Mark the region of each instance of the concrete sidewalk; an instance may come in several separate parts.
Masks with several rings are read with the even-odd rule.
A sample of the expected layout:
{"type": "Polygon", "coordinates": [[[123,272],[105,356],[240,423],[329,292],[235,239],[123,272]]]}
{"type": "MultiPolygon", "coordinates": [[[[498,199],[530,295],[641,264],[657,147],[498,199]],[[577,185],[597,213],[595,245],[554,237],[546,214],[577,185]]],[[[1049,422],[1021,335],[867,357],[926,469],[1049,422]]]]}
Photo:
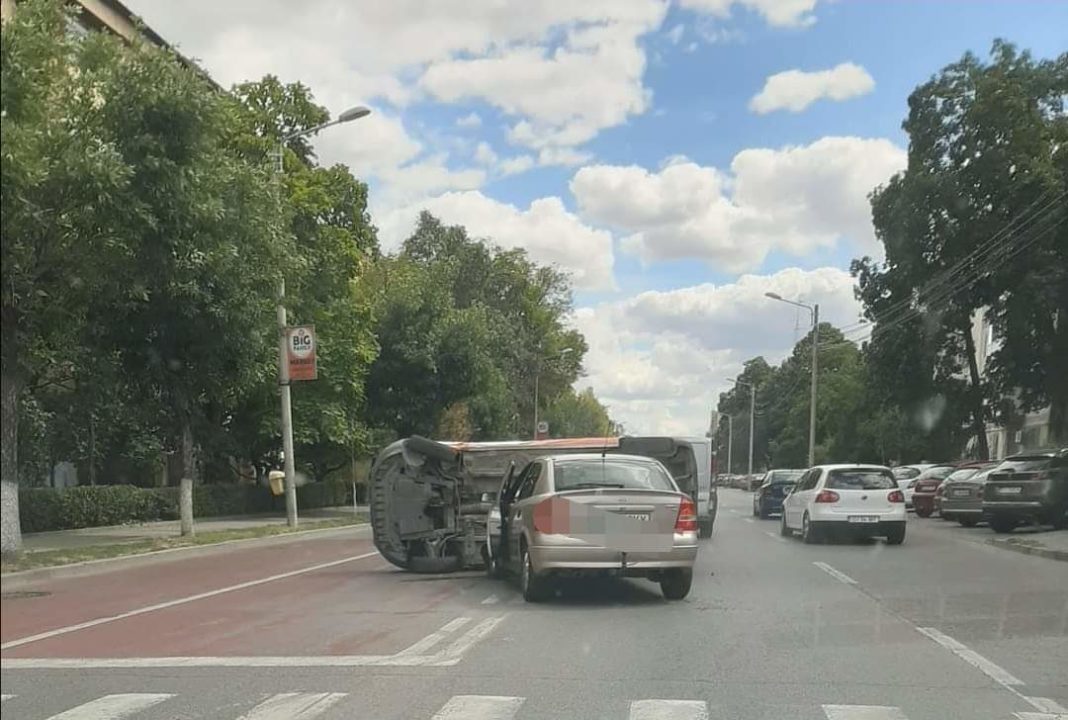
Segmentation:
{"type": "MultiPolygon", "coordinates": [[[[55,550],[66,550],[96,546],[129,543],[160,538],[179,537],[179,522],[175,520],[137,524],[23,534],[23,550],[28,553],[55,550]]],[[[285,513],[263,514],[199,519],[194,522],[197,534],[226,530],[244,529],[286,524],[285,513]]],[[[299,512],[299,519],[303,521],[317,521],[353,517],[354,511],[352,506],[335,507],[304,510],[299,512]]],[[[365,505],[357,508],[359,515],[366,517],[369,511],[365,505]]]]}
{"type": "Polygon", "coordinates": [[[1020,528],[1010,534],[996,536],[987,540],[988,543],[1007,550],[1059,560],[1068,561],[1068,530],[1052,530],[1025,528],[1020,528]]]}

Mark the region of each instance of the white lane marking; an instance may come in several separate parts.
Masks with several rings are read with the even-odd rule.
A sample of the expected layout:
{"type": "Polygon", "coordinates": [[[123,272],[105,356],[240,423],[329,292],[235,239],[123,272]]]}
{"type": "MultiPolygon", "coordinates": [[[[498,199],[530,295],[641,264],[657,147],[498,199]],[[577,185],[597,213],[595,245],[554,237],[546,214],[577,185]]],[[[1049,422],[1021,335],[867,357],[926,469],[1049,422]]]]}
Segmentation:
{"type": "Polygon", "coordinates": [[[850,585],[856,585],[856,581],[849,576],[824,562],[818,561],[814,561],[813,564],[841,582],[850,585]]]}
{"type": "Polygon", "coordinates": [[[242,583],[143,607],[133,610],[72,625],[9,641],[0,645],[0,650],[5,650],[94,627],[204,599],[277,581],[379,555],[377,551],[315,565],[242,583]]]}
{"type": "Polygon", "coordinates": [[[651,699],[634,701],[630,705],[629,720],[708,720],[709,716],[705,701],[651,699]]]}
{"type": "Polygon", "coordinates": [[[450,634],[461,628],[469,622],[471,618],[465,617],[458,617],[446,623],[443,627],[397,653],[397,657],[421,655],[444,639],[450,634]]]}
{"type": "Polygon", "coordinates": [[[753,523],[755,522],[754,518],[750,517],[746,517],[745,519],[744,517],[744,521],[748,523],[753,523]]]}
{"type": "Polygon", "coordinates": [[[907,720],[907,718],[899,708],[886,706],[845,705],[822,705],[823,710],[828,720],[907,720]]]}
{"type": "Polygon", "coordinates": [[[481,604],[485,605],[489,605],[498,603],[500,598],[495,594],[491,594],[491,595],[482,600],[481,604]]]}
{"type": "Polygon", "coordinates": [[[777,541],[784,542],[786,541],[786,538],[777,533],[770,531],[765,531],[765,535],[777,541]]]}
{"type": "Polygon", "coordinates": [[[525,700],[521,697],[465,695],[454,696],[433,716],[432,720],[512,720],[525,700]]]}
{"type": "Polygon", "coordinates": [[[432,665],[453,665],[459,662],[465,652],[471,647],[492,632],[505,616],[501,615],[484,620],[468,631],[438,654],[437,658],[426,663],[432,665]]]}
{"type": "Polygon", "coordinates": [[[53,716],[49,720],[119,720],[137,713],[173,697],[173,694],[115,694],[104,696],[61,713],[53,716]]]}
{"type": "Polygon", "coordinates": [[[1042,712],[1014,712],[1014,716],[1019,720],[1068,720],[1068,713],[1056,713],[1058,714],[1042,712]]]}
{"type": "Polygon", "coordinates": [[[13,695],[7,694],[4,694],[0,695],[0,703],[5,702],[10,699],[11,699],[17,696],[13,695]]]}
{"type": "MultiPolygon", "coordinates": [[[[249,656],[217,657],[191,656],[187,657],[94,658],[5,658],[0,661],[0,669],[9,670],[34,669],[99,669],[228,667],[247,668],[296,667],[358,667],[383,665],[395,656],[249,656]]],[[[432,659],[436,656],[426,656],[432,659]]]]}
{"type": "Polygon", "coordinates": [[[918,631],[952,652],[966,662],[972,665],[997,682],[1005,686],[1017,686],[1025,684],[1009,672],[953,638],[944,634],[935,628],[927,627],[916,627],[918,631]]]}
{"type": "Polygon", "coordinates": [[[1068,715],[1068,710],[1053,699],[1040,697],[1023,697],[1026,701],[1041,712],[1057,714],[1068,715]]]}
{"type": "Polygon", "coordinates": [[[320,715],[345,697],[347,693],[283,693],[275,695],[254,707],[249,713],[241,716],[240,720],[310,720],[320,715]]]}

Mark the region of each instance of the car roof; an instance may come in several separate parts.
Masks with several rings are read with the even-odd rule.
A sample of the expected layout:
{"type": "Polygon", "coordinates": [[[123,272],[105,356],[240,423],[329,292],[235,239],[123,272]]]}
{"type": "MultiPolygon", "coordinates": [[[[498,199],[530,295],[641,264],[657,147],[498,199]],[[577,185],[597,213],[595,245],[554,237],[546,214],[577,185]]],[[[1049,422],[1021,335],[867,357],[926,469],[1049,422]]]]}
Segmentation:
{"type": "Polygon", "coordinates": [[[606,462],[618,461],[633,462],[639,462],[653,464],[660,462],[653,458],[641,455],[633,455],[614,453],[605,454],[599,453],[575,453],[573,454],[551,455],[541,458],[555,463],[564,462],[579,461],[602,460],[606,462]]]}
{"type": "Polygon", "coordinates": [[[865,469],[890,470],[890,468],[886,466],[876,464],[858,463],[851,464],[825,464],[813,466],[813,469],[835,470],[840,469],[865,469]]]}
{"type": "Polygon", "coordinates": [[[1045,448],[1028,451],[1023,451],[1007,456],[1004,460],[1009,460],[1040,457],[1058,457],[1068,454],[1068,448],[1045,448]]]}

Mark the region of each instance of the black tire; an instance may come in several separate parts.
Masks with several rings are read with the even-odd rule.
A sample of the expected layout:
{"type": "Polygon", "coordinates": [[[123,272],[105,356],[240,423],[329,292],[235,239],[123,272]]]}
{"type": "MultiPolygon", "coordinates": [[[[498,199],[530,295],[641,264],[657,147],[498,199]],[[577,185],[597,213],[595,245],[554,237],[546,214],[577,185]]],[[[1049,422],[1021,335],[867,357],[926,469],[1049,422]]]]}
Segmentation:
{"type": "Polygon", "coordinates": [[[946,512],[940,512],[940,516],[943,521],[952,521],[956,519],[955,515],[944,513],[946,512]]]}
{"type": "Polygon", "coordinates": [[[792,537],[794,533],[788,526],[786,520],[786,514],[784,509],[781,515],[780,522],[780,536],[787,537],[792,537]]]}
{"type": "Polygon", "coordinates": [[[1001,534],[1010,533],[1016,528],[1017,524],[1016,520],[1010,517],[994,515],[989,521],[990,527],[997,533],[1001,534]]]}
{"type": "Polygon", "coordinates": [[[770,513],[765,506],[761,505],[759,511],[759,519],[765,520],[770,518],[770,513]]]}
{"type": "Polygon", "coordinates": [[[456,460],[458,456],[458,452],[449,446],[437,442],[417,435],[412,435],[404,441],[405,447],[410,450],[417,452],[427,457],[447,462],[456,460]]]}
{"type": "Polygon", "coordinates": [[[757,518],[760,514],[760,512],[756,503],[754,503],[752,512],[752,516],[757,518]]]}
{"type": "Polygon", "coordinates": [[[455,572],[460,569],[461,563],[461,558],[457,556],[434,557],[418,556],[411,556],[408,560],[407,569],[414,573],[425,574],[442,574],[455,572]]]}
{"type": "Polygon", "coordinates": [[[811,522],[807,511],[803,517],[802,530],[802,541],[806,544],[814,544],[820,541],[820,531],[815,527],[815,523],[811,522]]]}
{"type": "Polygon", "coordinates": [[[886,540],[888,545],[900,545],[904,542],[906,531],[906,523],[900,522],[889,528],[886,534],[886,540]]]}
{"type": "Polygon", "coordinates": [[[491,579],[499,579],[502,575],[501,569],[497,555],[491,555],[484,545],[482,552],[486,576],[491,579]]]}
{"type": "Polygon", "coordinates": [[[1063,530],[1068,528],[1068,511],[1067,511],[1059,515],[1055,515],[1051,519],[1050,523],[1054,530],[1063,530]]]}
{"type": "Polygon", "coordinates": [[[918,517],[925,518],[932,516],[932,509],[925,507],[915,507],[915,513],[918,517]]]}
{"type": "Polygon", "coordinates": [[[698,525],[698,535],[699,539],[707,539],[711,537],[713,528],[713,521],[709,518],[703,518],[698,525]]]}
{"type": "Polygon", "coordinates": [[[534,573],[528,550],[524,544],[521,548],[521,565],[519,581],[520,585],[520,590],[526,602],[541,602],[545,597],[545,581],[534,573]]]}
{"type": "Polygon", "coordinates": [[[960,526],[967,528],[971,528],[975,527],[978,523],[978,519],[969,517],[960,517],[957,521],[960,526]]]}
{"type": "Polygon", "coordinates": [[[686,568],[676,568],[665,571],[662,575],[659,581],[662,593],[667,600],[680,600],[685,598],[689,593],[692,587],[693,573],[692,569],[686,568]]]}

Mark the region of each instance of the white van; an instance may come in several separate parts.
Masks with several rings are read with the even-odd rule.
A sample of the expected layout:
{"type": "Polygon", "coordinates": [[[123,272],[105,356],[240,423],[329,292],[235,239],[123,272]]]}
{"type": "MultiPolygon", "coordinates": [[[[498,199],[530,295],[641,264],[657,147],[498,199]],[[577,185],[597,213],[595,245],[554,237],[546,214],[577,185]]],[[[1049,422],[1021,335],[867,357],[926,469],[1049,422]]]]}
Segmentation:
{"type": "Polygon", "coordinates": [[[652,457],[663,463],[671,473],[682,491],[694,498],[697,502],[699,538],[711,537],[718,506],[718,496],[713,482],[714,460],[710,439],[703,437],[628,437],[619,437],[619,452],[652,457]]]}

